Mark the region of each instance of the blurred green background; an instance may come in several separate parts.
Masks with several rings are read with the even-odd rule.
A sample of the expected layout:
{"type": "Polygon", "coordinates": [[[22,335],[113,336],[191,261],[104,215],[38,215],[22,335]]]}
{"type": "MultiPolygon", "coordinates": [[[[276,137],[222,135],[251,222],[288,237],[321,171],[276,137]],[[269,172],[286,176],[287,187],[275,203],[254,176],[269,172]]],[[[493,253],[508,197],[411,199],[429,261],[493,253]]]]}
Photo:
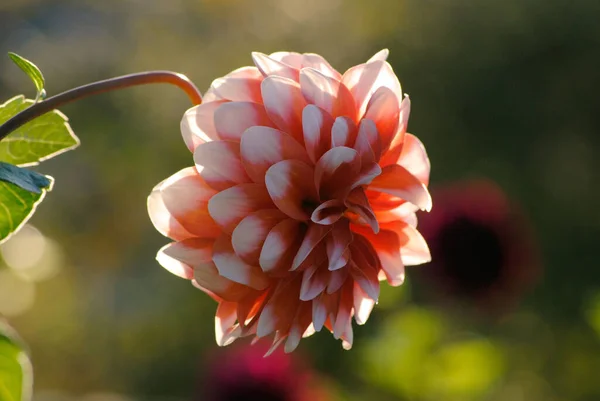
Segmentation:
{"type": "MultiPolygon", "coordinates": [[[[484,318],[460,307],[440,309],[415,294],[409,267],[407,282],[401,289],[385,290],[367,325],[356,328],[354,348],[347,353],[329,334],[320,333],[303,342],[298,351],[319,371],[336,400],[389,400],[592,401],[600,398],[600,271],[595,253],[600,239],[600,190],[593,184],[600,182],[600,23],[600,3],[596,0],[367,0],[103,0],[0,0],[0,54],[13,51],[35,62],[45,74],[49,95],[95,80],[142,70],[168,69],[187,74],[203,92],[212,80],[240,66],[251,64],[250,52],[288,50],[319,53],[340,71],[362,62],[382,48],[390,48],[389,60],[413,103],[409,129],[425,143],[432,163],[431,186],[481,176],[495,181],[529,216],[541,249],[543,275],[519,300],[517,307],[500,317],[484,318]]],[[[0,269],[0,309],[31,347],[36,375],[36,400],[189,400],[204,371],[203,356],[214,351],[213,322],[215,303],[188,283],[164,271],[154,259],[156,251],[167,242],[153,227],[146,213],[146,197],[155,184],[193,161],[179,134],[179,120],[189,105],[186,96],[172,87],[152,86],[91,98],[63,108],[83,146],[42,165],[40,170],[57,178],[55,187],[30,223],[46,237],[29,227],[24,233],[44,244],[38,256],[31,242],[11,245],[13,254],[27,255],[31,261],[5,261],[0,269]]],[[[34,88],[25,76],[4,57],[0,59],[0,101],[21,93],[34,97],[34,88]]]]}

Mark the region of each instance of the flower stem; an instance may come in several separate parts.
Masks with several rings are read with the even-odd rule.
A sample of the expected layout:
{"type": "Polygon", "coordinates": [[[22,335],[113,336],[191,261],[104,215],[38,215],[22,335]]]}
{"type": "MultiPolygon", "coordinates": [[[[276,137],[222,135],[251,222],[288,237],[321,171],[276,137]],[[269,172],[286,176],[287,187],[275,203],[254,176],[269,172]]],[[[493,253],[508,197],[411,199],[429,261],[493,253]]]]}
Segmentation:
{"type": "Polygon", "coordinates": [[[200,93],[194,84],[184,75],[168,71],[150,71],[148,72],[136,73],[108,79],[84,85],[61,93],[34,104],[30,107],[20,112],[5,122],[0,128],[0,141],[15,130],[33,119],[64,105],[89,96],[130,87],[158,83],[165,83],[175,85],[184,91],[195,106],[202,102],[202,98],[200,93]]]}

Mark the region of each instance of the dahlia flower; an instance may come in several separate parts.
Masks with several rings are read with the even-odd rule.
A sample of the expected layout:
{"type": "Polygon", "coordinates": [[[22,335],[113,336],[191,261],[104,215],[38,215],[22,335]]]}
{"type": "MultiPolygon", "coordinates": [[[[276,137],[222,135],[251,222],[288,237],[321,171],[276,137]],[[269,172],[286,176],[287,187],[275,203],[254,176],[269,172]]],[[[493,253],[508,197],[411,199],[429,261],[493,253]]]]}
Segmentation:
{"type": "Polygon", "coordinates": [[[516,301],[520,293],[533,282],[539,273],[539,258],[535,242],[525,215],[508,197],[498,185],[487,179],[451,183],[435,189],[436,205],[435,210],[420,217],[420,230],[430,246],[433,257],[431,263],[423,268],[416,277],[428,283],[426,287],[434,291],[436,297],[445,299],[450,298],[469,302],[485,312],[501,312],[516,301]]]}
{"type": "Polygon", "coordinates": [[[181,123],[182,136],[196,164],[178,172],[156,186],[148,199],[149,214],[157,230],[175,241],[160,249],[156,260],[170,272],[187,279],[218,302],[216,314],[216,341],[223,346],[242,336],[274,336],[272,350],[284,343],[286,353],[296,348],[300,339],[326,327],[349,350],[353,341],[352,318],[359,324],[365,323],[378,298],[380,279],[396,287],[404,281],[404,266],[430,261],[428,246],[416,228],[416,209],[430,210],[432,201],[427,189],[430,167],[422,142],[406,131],[410,108],[409,96],[403,96],[399,81],[386,59],[389,51],[383,50],[367,61],[340,74],[320,55],[279,52],[268,55],[253,52],[254,67],[242,67],[213,82],[202,104],[186,111],[181,123]]]}

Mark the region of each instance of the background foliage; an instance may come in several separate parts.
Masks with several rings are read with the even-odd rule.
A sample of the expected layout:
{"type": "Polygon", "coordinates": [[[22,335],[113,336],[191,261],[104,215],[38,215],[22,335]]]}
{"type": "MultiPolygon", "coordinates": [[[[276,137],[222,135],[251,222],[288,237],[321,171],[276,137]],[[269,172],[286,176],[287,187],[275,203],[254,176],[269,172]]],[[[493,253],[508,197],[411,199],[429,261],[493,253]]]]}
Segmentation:
{"type": "MultiPolygon", "coordinates": [[[[463,0],[304,0],[190,0],[164,1],[12,0],[0,2],[0,54],[13,51],[34,61],[43,70],[49,95],[94,80],[147,69],[170,69],[187,74],[203,91],[212,80],[240,66],[251,64],[250,51],[296,50],[320,53],[340,70],[364,61],[384,46],[391,50],[389,60],[414,104],[409,127],[426,144],[432,163],[432,186],[472,177],[487,177],[497,182],[529,215],[542,252],[543,275],[512,312],[495,318],[477,316],[460,307],[439,309],[412,286],[410,268],[404,289],[385,292],[369,323],[357,329],[354,350],[346,353],[328,334],[317,335],[302,344],[299,351],[315,365],[340,399],[423,400],[599,400],[600,386],[596,378],[600,365],[600,270],[594,253],[600,234],[599,146],[600,28],[600,3],[593,0],[495,0],[478,2],[463,0]]],[[[155,253],[166,241],[152,227],[145,208],[146,196],[156,183],[193,161],[179,134],[179,121],[188,104],[186,97],[172,88],[146,87],[89,99],[63,108],[83,144],[80,149],[44,163],[44,171],[58,180],[32,222],[43,234],[30,227],[24,234],[39,242],[35,252],[16,237],[2,247],[5,268],[0,269],[0,309],[30,346],[36,372],[35,399],[45,401],[123,399],[164,400],[189,399],[205,368],[204,356],[213,350],[213,302],[186,282],[166,273],[154,260],[155,253]],[[27,261],[10,256],[27,254],[27,261]]],[[[28,78],[5,58],[0,59],[0,97],[3,101],[32,88],[28,78]]]]}

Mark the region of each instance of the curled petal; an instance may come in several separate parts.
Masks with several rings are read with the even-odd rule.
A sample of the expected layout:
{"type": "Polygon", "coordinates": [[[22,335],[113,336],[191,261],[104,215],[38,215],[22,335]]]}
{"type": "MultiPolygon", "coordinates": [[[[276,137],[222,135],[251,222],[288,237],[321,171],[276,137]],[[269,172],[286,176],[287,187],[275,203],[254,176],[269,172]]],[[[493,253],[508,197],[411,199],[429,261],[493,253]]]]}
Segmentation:
{"type": "Polygon", "coordinates": [[[358,187],[351,191],[346,200],[346,204],[349,214],[353,214],[357,217],[351,219],[354,222],[360,224],[365,224],[370,226],[374,233],[379,232],[379,223],[376,216],[362,187],[358,187]]]}
{"type": "Polygon", "coordinates": [[[346,147],[335,147],[326,152],[319,160],[315,168],[314,181],[321,199],[326,199],[343,198],[350,190],[351,184],[354,180],[360,171],[361,166],[358,153],[353,149],[346,147]]]}
{"type": "Polygon", "coordinates": [[[213,249],[213,261],[220,275],[233,281],[239,283],[257,290],[263,290],[270,284],[270,280],[262,271],[259,266],[252,266],[246,263],[235,253],[231,243],[231,239],[228,235],[223,234],[215,241],[213,249]]]}
{"type": "Polygon", "coordinates": [[[324,264],[319,264],[317,265],[313,265],[304,270],[302,276],[302,283],[300,291],[300,299],[303,301],[309,301],[313,299],[323,292],[327,286],[329,279],[329,272],[324,264]]]}
{"type": "Polygon", "coordinates": [[[224,141],[214,141],[199,145],[194,152],[194,160],[202,177],[211,187],[217,190],[223,190],[238,184],[251,182],[240,160],[240,144],[236,142],[224,141]]]}
{"type": "Polygon", "coordinates": [[[231,101],[254,102],[261,103],[261,90],[260,88],[263,77],[261,76],[230,76],[232,75],[217,79],[212,83],[211,88],[217,98],[226,99],[231,101]]]}
{"type": "Polygon", "coordinates": [[[284,62],[279,61],[274,58],[259,52],[253,52],[252,56],[254,63],[265,77],[274,76],[287,78],[297,82],[299,78],[299,70],[284,62]]]}
{"type": "Polygon", "coordinates": [[[227,233],[231,234],[239,222],[249,214],[261,209],[273,209],[273,204],[266,189],[261,184],[241,184],[222,191],[212,197],[208,204],[208,209],[211,216],[218,225],[227,233]]]}
{"type": "Polygon", "coordinates": [[[357,127],[355,123],[350,118],[346,117],[338,117],[335,121],[331,130],[331,143],[332,147],[353,147],[357,136],[357,127]]]}
{"type": "Polygon", "coordinates": [[[214,116],[215,120],[215,127],[221,139],[228,141],[234,141],[239,142],[244,132],[249,128],[255,126],[264,126],[268,127],[273,125],[267,114],[263,105],[258,103],[237,101],[226,103],[217,109],[214,116]]]}
{"type": "Polygon", "coordinates": [[[264,243],[260,254],[259,261],[262,270],[270,275],[285,275],[288,271],[304,237],[304,229],[297,220],[291,219],[287,219],[282,221],[272,228],[267,236],[264,243]]]}
{"type": "Polygon", "coordinates": [[[356,284],[358,284],[360,287],[372,300],[377,301],[379,296],[380,286],[379,287],[378,271],[370,266],[366,265],[359,266],[358,264],[353,264],[351,267],[350,272],[356,284]]]}
{"type": "Polygon", "coordinates": [[[181,225],[171,214],[166,207],[161,194],[160,189],[164,181],[154,187],[147,200],[147,208],[151,220],[156,229],[163,235],[175,240],[181,240],[192,237],[194,236],[181,225]]]}
{"type": "Polygon", "coordinates": [[[237,329],[235,323],[237,319],[237,303],[233,302],[221,302],[217,308],[215,319],[215,333],[216,341],[219,346],[224,346],[228,345],[234,341],[236,337],[232,335],[237,329]]]}
{"type": "Polygon", "coordinates": [[[183,138],[189,150],[193,152],[197,146],[204,143],[219,139],[214,121],[214,116],[217,109],[228,101],[223,100],[219,100],[198,105],[187,110],[181,121],[180,126],[183,138]]]}
{"type": "Polygon", "coordinates": [[[279,331],[283,333],[287,333],[294,319],[296,309],[299,303],[299,294],[301,281],[297,279],[290,279],[280,281],[274,291],[272,296],[266,304],[258,320],[257,337],[263,337],[275,331],[279,331]]]}
{"type": "Polygon", "coordinates": [[[305,236],[304,237],[302,243],[295,256],[292,265],[292,270],[296,270],[309,256],[317,246],[327,235],[331,231],[332,227],[315,224],[310,224],[305,236]]]}
{"type": "MultiPolygon", "coordinates": [[[[160,188],[161,199],[165,208],[176,221],[188,232],[198,237],[204,237],[213,238],[217,236],[218,228],[208,211],[208,202],[216,193],[203,179],[193,167],[189,167],[180,171],[163,182],[160,188]]],[[[177,231],[181,235],[185,233],[177,231]]],[[[164,212],[164,209],[157,209],[164,212]]]]}
{"type": "Polygon", "coordinates": [[[291,159],[301,161],[305,163],[310,163],[304,147],[288,134],[273,128],[256,126],[248,129],[242,136],[241,149],[242,162],[248,174],[254,182],[260,183],[264,183],[267,170],[273,165],[281,161],[291,159]]]}
{"type": "Polygon", "coordinates": [[[346,207],[342,201],[337,199],[333,199],[323,203],[316,208],[313,212],[311,216],[312,221],[318,224],[329,225],[334,223],[340,219],[345,211],[346,207]]]}
{"type": "Polygon", "coordinates": [[[355,316],[354,317],[357,324],[362,325],[366,323],[374,306],[376,301],[370,298],[364,290],[356,283],[355,283],[353,291],[355,316]]]}
{"type": "Polygon", "coordinates": [[[307,210],[307,204],[313,203],[317,198],[316,190],[312,181],[313,175],[313,169],[307,164],[301,161],[295,160],[285,160],[275,164],[268,169],[265,176],[265,183],[270,196],[273,201],[278,208],[292,218],[299,220],[307,220],[311,217],[307,210]]]}
{"type": "Polygon", "coordinates": [[[302,112],[306,104],[299,84],[293,80],[279,76],[269,76],[263,81],[261,86],[263,99],[265,107],[270,118],[280,130],[288,133],[301,143],[303,143],[302,120],[302,112]]]}
{"type": "Polygon", "coordinates": [[[402,93],[400,84],[391,66],[387,62],[380,60],[370,62],[353,67],[344,73],[342,79],[342,83],[346,85],[355,99],[356,107],[361,117],[364,113],[368,102],[374,92],[382,86],[389,88],[400,98],[402,93]]]}
{"type": "Polygon", "coordinates": [[[333,225],[331,233],[327,238],[326,245],[328,260],[328,269],[331,271],[339,269],[343,267],[347,264],[349,255],[345,252],[352,241],[353,237],[352,233],[350,230],[348,220],[342,220],[333,225]]]}
{"type": "Polygon", "coordinates": [[[375,123],[380,137],[381,143],[383,148],[387,150],[395,136],[399,126],[400,106],[397,94],[387,87],[381,87],[374,92],[369,101],[365,113],[364,118],[371,120],[375,123]]]}
{"type": "Polygon", "coordinates": [[[329,149],[331,141],[331,137],[330,133],[334,122],[330,115],[315,105],[309,104],[304,108],[302,116],[303,132],[304,141],[307,153],[312,163],[316,163],[323,154],[329,149]]]}
{"type": "Polygon", "coordinates": [[[232,245],[235,252],[238,255],[248,263],[254,265],[259,265],[259,259],[263,245],[270,231],[280,222],[286,217],[283,213],[276,209],[266,209],[252,213],[243,219],[234,230],[232,236],[232,245]]]}
{"type": "Polygon", "coordinates": [[[332,294],[337,292],[342,286],[345,282],[349,275],[347,269],[337,269],[339,270],[334,270],[330,272],[329,280],[326,291],[327,294],[332,294]]]}
{"type": "Polygon", "coordinates": [[[403,199],[412,203],[422,209],[427,211],[431,210],[432,204],[431,197],[425,185],[416,177],[409,172],[406,168],[395,164],[384,167],[381,174],[377,177],[369,184],[368,189],[373,191],[386,193],[403,199]]]}
{"type": "Polygon", "coordinates": [[[337,80],[341,80],[341,74],[336,70],[321,56],[317,54],[311,53],[304,53],[302,56],[302,67],[308,67],[312,68],[316,70],[320,73],[326,76],[337,80]]]}
{"type": "Polygon", "coordinates": [[[367,62],[368,63],[375,61],[386,61],[389,54],[389,50],[387,49],[382,49],[370,58],[367,62]]]}

